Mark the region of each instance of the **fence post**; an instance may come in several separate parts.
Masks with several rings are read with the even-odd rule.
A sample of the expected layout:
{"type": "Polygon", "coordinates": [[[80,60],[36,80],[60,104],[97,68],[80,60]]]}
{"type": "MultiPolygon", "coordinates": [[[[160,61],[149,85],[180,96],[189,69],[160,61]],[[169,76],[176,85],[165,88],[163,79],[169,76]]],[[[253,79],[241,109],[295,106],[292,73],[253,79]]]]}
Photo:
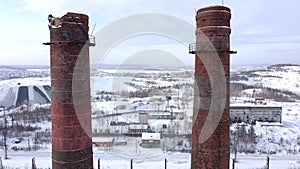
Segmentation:
{"type": "Polygon", "coordinates": [[[268,155],[267,158],[267,169],[270,169],[270,163],[269,165],[270,159],[268,155]]]}
{"type": "Polygon", "coordinates": [[[100,169],[100,158],[98,158],[98,169],[100,169]]]}
{"type": "Polygon", "coordinates": [[[166,158],[165,160],[165,169],[167,169],[167,162],[168,162],[166,158]]]}
{"type": "Polygon", "coordinates": [[[35,157],[33,157],[32,160],[32,169],[37,169],[35,162],[35,157]]]}
{"type": "Polygon", "coordinates": [[[1,156],[0,159],[0,169],[3,169],[2,158],[1,156]]]}
{"type": "Polygon", "coordinates": [[[131,165],[130,169],[133,169],[133,159],[131,159],[131,164],[130,167],[131,165]]]}

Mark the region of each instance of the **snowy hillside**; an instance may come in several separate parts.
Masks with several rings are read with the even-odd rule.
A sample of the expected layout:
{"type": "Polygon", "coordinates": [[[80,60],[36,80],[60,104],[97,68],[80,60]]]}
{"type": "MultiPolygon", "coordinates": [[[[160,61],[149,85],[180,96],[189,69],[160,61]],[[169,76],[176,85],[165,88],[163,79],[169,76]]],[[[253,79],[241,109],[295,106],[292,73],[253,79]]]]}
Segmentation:
{"type": "Polygon", "coordinates": [[[276,65],[265,67],[261,67],[260,69],[256,68],[253,70],[249,70],[241,69],[243,70],[236,69],[232,71],[231,76],[231,81],[259,87],[267,87],[284,91],[289,91],[298,94],[300,94],[300,66],[298,65],[287,64],[283,64],[281,65],[276,65]]]}

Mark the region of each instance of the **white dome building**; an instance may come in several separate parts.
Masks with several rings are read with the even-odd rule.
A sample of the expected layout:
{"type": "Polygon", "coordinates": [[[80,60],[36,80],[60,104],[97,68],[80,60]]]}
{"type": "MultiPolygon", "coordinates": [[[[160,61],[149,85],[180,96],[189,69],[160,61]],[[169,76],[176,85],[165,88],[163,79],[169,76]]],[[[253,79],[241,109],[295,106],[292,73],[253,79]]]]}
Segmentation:
{"type": "Polygon", "coordinates": [[[17,107],[26,104],[32,105],[33,104],[43,104],[50,103],[51,101],[51,84],[49,76],[48,78],[25,78],[19,79],[5,80],[0,82],[0,106],[9,107],[14,106],[12,107],[17,107]]]}

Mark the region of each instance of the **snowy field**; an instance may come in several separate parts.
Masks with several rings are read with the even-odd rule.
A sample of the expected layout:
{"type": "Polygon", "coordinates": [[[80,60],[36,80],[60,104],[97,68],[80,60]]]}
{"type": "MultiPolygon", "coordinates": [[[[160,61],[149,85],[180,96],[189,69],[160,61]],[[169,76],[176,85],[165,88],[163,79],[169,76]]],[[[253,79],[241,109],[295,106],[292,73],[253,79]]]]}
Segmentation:
{"type": "MultiPolygon", "coordinates": [[[[187,153],[164,153],[153,157],[133,158],[133,169],[164,169],[165,163],[165,159],[167,159],[167,168],[172,169],[190,169],[190,160],[191,156],[187,153]]],[[[22,169],[31,168],[31,164],[32,158],[35,156],[36,166],[41,169],[46,169],[51,168],[51,154],[50,150],[40,150],[42,151],[30,152],[9,152],[9,160],[2,160],[4,167],[10,167],[15,169],[17,168],[22,169]]],[[[132,158],[128,157],[122,157],[118,155],[108,152],[104,152],[98,149],[99,148],[94,148],[94,168],[96,169],[98,165],[98,158],[100,160],[101,169],[130,169],[130,162],[132,158]]],[[[270,169],[295,169],[300,168],[300,154],[296,155],[270,155],[270,169]]],[[[262,169],[266,164],[267,155],[243,155],[239,154],[237,157],[238,162],[235,164],[236,169],[262,169]]],[[[235,155],[231,154],[231,159],[233,159],[235,155]]],[[[230,163],[232,169],[232,160],[230,163]]]]}

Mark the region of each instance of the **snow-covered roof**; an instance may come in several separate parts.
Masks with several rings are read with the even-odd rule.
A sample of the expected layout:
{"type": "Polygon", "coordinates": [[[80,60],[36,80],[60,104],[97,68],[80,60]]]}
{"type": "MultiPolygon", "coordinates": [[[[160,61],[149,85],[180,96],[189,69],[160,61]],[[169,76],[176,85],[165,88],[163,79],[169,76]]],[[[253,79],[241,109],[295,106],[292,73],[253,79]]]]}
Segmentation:
{"type": "Polygon", "coordinates": [[[148,125],[146,124],[130,124],[129,128],[132,129],[147,129],[148,127],[148,125]]]}
{"type": "Polygon", "coordinates": [[[148,115],[171,115],[171,112],[150,112],[152,113],[148,113],[148,115]]]}
{"type": "Polygon", "coordinates": [[[160,140],[160,133],[142,133],[142,140],[160,140]]]}
{"type": "Polygon", "coordinates": [[[265,104],[267,105],[259,104],[254,104],[248,103],[250,104],[230,104],[230,108],[250,108],[248,107],[253,108],[280,108],[283,106],[277,105],[271,105],[265,104]]]}
{"type": "Polygon", "coordinates": [[[99,137],[93,137],[92,140],[93,143],[103,143],[112,142],[113,140],[113,138],[99,137]]]}
{"type": "Polygon", "coordinates": [[[41,104],[50,103],[51,101],[51,92],[50,79],[48,78],[19,78],[21,79],[16,79],[1,81],[0,84],[0,106],[10,107],[13,106],[19,106],[23,104],[41,104]]]}

